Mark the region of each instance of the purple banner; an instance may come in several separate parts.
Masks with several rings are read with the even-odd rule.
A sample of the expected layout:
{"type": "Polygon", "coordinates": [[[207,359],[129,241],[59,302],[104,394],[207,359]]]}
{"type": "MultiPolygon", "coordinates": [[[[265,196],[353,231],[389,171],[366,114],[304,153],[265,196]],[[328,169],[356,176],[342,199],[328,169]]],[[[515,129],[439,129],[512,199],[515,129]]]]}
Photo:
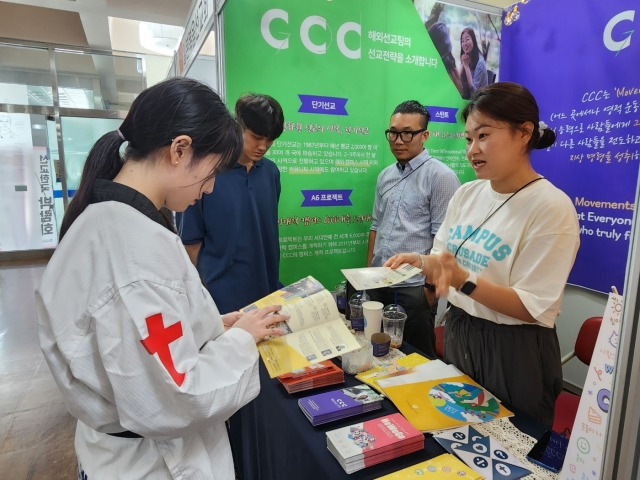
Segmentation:
{"type": "Polygon", "coordinates": [[[456,117],[458,109],[454,108],[434,106],[426,106],[431,116],[430,122],[434,122],[457,123],[456,117]]]}
{"type": "Polygon", "coordinates": [[[540,108],[540,119],[554,129],[558,140],[546,151],[534,151],[531,157],[534,168],[570,196],[577,211],[581,228],[581,245],[568,283],[607,293],[614,285],[622,294],[633,217],[636,185],[640,160],[640,93],[637,65],[640,58],[640,39],[631,36],[640,26],[640,12],[637,0],[612,0],[607,2],[589,1],[571,3],[569,22],[564,6],[558,5],[555,13],[550,15],[550,6],[544,2],[532,2],[520,7],[520,20],[503,29],[500,80],[522,83],[535,95],[540,108]]]}
{"type": "Polygon", "coordinates": [[[307,95],[299,94],[298,96],[301,102],[301,105],[298,111],[302,113],[322,114],[347,116],[346,105],[348,100],[347,98],[307,95]]]}
{"type": "Polygon", "coordinates": [[[304,200],[301,206],[306,207],[342,206],[351,206],[352,204],[349,197],[350,197],[352,190],[301,190],[304,200]]]}

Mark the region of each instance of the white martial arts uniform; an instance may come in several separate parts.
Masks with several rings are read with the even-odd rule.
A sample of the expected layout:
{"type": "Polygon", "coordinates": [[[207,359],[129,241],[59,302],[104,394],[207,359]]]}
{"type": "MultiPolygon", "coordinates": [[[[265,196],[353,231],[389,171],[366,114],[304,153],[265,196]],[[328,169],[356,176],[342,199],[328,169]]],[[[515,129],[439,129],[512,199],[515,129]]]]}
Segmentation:
{"type": "Polygon", "coordinates": [[[41,347],[70,412],[78,419],[75,443],[81,479],[234,479],[234,470],[225,422],[234,412],[259,394],[258,353],[253,337],[240,327],[225,331],[217,308],[203,285],[178,236],[161,224],[161,218],[149,200],[124,186],[102,181],[107,193],[78,217],[58,247],[46,269],[36,295],[41,347]],[[144,438],[119,438],[106,433],[132,431],[144,438]],[[119,201],[106,201],[114,192],[119,201]]]}

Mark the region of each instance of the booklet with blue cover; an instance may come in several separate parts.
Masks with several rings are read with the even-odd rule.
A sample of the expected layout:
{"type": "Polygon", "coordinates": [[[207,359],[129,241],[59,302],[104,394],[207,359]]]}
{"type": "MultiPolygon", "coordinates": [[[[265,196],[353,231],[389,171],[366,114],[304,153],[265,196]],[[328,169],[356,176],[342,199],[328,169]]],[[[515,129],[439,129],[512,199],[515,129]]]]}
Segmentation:
{"type": "Polygon", "coordinates": [[[299,399],[298,404],[304,414],[314,426],[381,408],[381,403],[384,397],[365,384],[334,390],[305,397],[299,399]]]}

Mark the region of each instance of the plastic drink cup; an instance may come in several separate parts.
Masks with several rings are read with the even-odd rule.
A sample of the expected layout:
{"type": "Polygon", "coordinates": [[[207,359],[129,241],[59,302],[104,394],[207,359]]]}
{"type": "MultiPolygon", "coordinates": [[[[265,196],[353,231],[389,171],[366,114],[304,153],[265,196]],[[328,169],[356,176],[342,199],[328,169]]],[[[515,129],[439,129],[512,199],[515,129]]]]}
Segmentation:
{"type": "Polygon", "coordinates": [[[383,331],[391,336],[390,346],[393,348],[398,348],[402,345],[404,328],[407,317],[406,313],[390,311],[391,312],[384,312],[382,319],[383,325],[383,331]]]}
{"type": "Polygon", "coordinates": [[[355,331],[364,331],[364,316],[362,307],[363,303],[369,300],[369,296],[363,291],[361,292],[357,292],[352,295],[349,301],[349,318],[351,322],[352,329],[355,331]]]}

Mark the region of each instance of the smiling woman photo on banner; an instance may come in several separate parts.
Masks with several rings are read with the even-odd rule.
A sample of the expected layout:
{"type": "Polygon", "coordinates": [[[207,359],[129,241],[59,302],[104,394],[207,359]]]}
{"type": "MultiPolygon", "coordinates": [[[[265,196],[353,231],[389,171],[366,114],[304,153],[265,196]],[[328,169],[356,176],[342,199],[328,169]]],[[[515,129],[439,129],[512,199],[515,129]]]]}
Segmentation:
{"type": "Polygon", "coordinates": [[[430,0],[415,0],[414,4],[423,21],[431,39],[439,54],[450,78],[463,99],[469,99],[472,92],[482,86],[493,83],[496,79],[499,67],[502,24],[500,15],[488,12],[430,0]],[[452,52],[460,52],[457,56],[459,64],[457,64],[452,52]]]}

